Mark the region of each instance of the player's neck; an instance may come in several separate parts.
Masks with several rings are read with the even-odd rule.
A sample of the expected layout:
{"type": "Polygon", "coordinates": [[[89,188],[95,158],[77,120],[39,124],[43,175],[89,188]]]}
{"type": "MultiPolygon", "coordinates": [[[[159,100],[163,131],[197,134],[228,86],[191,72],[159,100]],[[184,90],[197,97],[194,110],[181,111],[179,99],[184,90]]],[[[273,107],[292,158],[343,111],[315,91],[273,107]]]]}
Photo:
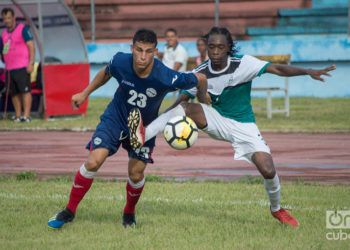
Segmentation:
{"type": "Polygon", "coordinates": [[[222,62],[217,64],[213,64],[213,62],[211,62],[211,68],[216,71],[220,71],[224,69],[227,65],[228,61],[227,63],[227,60],[226,60],[222,62]]]}
{"type": "Polygon", "coordinates": [[[12,27],[7,27],[7,31],[10,32],[12,32],[16,27],[16,22],[15,22],[10,26],[12,27]]]}
{"type": "Polygon", "coordinates": [[[133,64],[133,68],[136,75],[141,78],[147,78],[151,73],[153,67],[154,61],[154,59],[146,68],[142,69],[136,67],[134,63],[133,64]]]}

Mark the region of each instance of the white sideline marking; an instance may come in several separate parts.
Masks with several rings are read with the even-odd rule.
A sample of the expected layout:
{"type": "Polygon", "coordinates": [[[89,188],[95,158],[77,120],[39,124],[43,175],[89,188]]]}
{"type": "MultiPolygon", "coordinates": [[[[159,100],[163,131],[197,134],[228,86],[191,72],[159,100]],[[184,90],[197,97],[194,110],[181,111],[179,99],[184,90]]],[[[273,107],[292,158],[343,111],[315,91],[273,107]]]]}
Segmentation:
{"type": "MultiPolygon", "coordinates": [[[[142,201],[152,202],[167,203],[187,203],[189,202],[197,204],[202,204],[204,205],[209,204],[219,206],[244,206],[255,205],[261,207],[269,207],[269,202],[263,199],[253,200],[237,200],[217,201],[213,201],[205,200],[201,197],[196,199],[174,199],[159,197],[151,197],[146,195],[141,197],[142,201]]],[[[68,195],[55,194],[49,195],[26,195],[7,192],[0,192],[0,198],[8,199],[13,200],[68,200],[68,195]]],[[[84,198],[84,200],[105,200],[110,201],[114,200],[119,201],[125,201],[124,195],[114,195],[116,196],[108,195],[101,195],[99,196],[89,196],[84,198]]],[[[325,209],[318,207],[306,207],[296,206],[289,204],[280,204],[283,208],[295,210],[305,210],[322,211],[325,209]]]]}

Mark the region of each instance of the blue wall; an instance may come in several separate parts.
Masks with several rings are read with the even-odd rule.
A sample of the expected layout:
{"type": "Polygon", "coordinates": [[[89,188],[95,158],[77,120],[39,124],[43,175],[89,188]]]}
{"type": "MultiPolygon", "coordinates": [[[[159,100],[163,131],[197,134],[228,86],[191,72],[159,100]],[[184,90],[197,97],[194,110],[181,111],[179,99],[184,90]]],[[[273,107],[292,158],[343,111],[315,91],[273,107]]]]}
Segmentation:
{"type": "MultiPolygon", "coordinates": [[[[337,97],[350,96],[350,81],[349,77],[350,67],[350,38],[345,35],[329,35],[299,36],[298,35],[285,37],[270,37],[262,38],[262,40],[238,41],[237,45],[243,54],[258,55],[285,54],[291,54],[292,61],[292,65],[309,68],[321,68],[329,65],[333,63],[337,64],[337,69],[332,72],[332,77],[327,78],[326,84],[314,81],[309,76],[303,76],[290,78],[290,96],[337,97]]],[[[121,44],[88,44],[89,59],[91,63],[91,77],[93,77],[102,66],[109,61],[114,54],[118,51],[130,52],[130,44],[123,43],[121,44]]],[[[283,84],[283,79],[272,75],[266,74],[254,81],[254,86],[271,86],[283,84]]],[[[114,80],[112,80],[91,95],[95,97],[100,96],[113,96],[118,83],[114,80]]],[[[183,42],[190,56],[195,56],[197,53],[194,41],[183,42]]],[[[252,92],[253,96],[262,96],[264,93],[252,92]]],[[[164,47],[164,43],[160,43],[159,48],[161,52],[164,47]]]]}

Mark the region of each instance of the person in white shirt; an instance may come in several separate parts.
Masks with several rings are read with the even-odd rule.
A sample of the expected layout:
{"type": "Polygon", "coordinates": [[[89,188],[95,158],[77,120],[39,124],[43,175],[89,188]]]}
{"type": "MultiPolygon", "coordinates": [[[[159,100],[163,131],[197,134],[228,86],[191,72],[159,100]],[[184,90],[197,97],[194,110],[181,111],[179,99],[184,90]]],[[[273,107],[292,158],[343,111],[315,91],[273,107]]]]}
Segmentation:
{"type": "Polygon", "coordinates": [[[185,49],[178,41],[177,31],[172,28],[168,28],[165,33],[165,37],[167,42],[166,47],[162,56],[162,62],[168,67],[174,70],[182,72],[186,71],[187,67],[187,63],[188,57],[187,53],[185,49]]]}

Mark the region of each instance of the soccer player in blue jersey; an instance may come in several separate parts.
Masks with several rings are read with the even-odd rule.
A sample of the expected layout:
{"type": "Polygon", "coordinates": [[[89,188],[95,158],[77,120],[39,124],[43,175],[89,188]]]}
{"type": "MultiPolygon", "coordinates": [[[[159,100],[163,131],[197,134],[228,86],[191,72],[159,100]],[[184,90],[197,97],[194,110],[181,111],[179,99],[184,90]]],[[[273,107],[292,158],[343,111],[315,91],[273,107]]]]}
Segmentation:
{"type": "Polygon", "coordinates": [[[78,205],[92,185],[93,179],[98,170],[102,165],[106,158],[116,153],[120,146],[127,150],[129,155],[128,172],[128,179],[126,187],[126,204],[124,208],[122,224],[126,227],[136,225],[135,214],[135,208],[143,189],[145,182],[144,173],[147,163],[153,163],[151,156],[152,151],[155,145],[155,138],[144,144],[141,148],[133,149],[130,145],[128,122],[128,114],[134,109],[142,115],[144,124],[148,126],[158,115],[158,111],[162,101],[166,94],[177,89],[189,89],[197,86],[199,100],[207,103],[207,84],[206,77],[200,73],[180,73],[170,69],[154,58],[157,52],[157,36],[152,30],[140,29],[134,35],[130,54],[120,52],[115,55],[107,66],[100,70],[87,88],[81,92],[72,96],[72,104],[78,108],[92,92],[104,84],[112,77],[116,78],[119,84],[113,99],[109,104],[103,114],[94,134],[86,147],[90,152],[88,158],[75,175],[68,203],[65,208],[48,221],[48,226],[55,229],[60,228],[66,223],[74,219],[78,205]]]}
{"type": "MultiPolygon", "coordinates": [[[[194,98],[197,91],[193,89],[183,92],[172,106],[145,129],[142,125],[142,119],[137,117],[140,121],[140,126],[131,126],[130,131],[138,143],[132,145],[141,145],[155,136],[164,129],[166,122],[172,117],[180,115],[187,115],[195,121],[198,127],[215,139],[229,142],[234,150],[234,160],[245,160],[252,164],[254,164],[263,177],[265,188],[271,204],[270,209],[272,216],[282,223],[296,228],[300,223],[286,210],[280,206],[280,183],[269,148],[256,125],[250,97],[252,80],[264,73],[269,73],[281,76],[290,76],[307,75],[316,80],[324,81],[323,76],[330,76],[329,72],[335,69],[335,64],[319,70],[307,69],[286,65],[273,64],[248,55],[238,55],[231,34],[225,27],[213,27],[208,34],[207,46],[209,59],[197,67],[194,71],[206,74],[208,82],[208,92],[212,101],[211,105],[192,103],[187,102],[190,98],[194,98]]],[[[129,118],[134,119],[134,115],[129,118]]]]}

